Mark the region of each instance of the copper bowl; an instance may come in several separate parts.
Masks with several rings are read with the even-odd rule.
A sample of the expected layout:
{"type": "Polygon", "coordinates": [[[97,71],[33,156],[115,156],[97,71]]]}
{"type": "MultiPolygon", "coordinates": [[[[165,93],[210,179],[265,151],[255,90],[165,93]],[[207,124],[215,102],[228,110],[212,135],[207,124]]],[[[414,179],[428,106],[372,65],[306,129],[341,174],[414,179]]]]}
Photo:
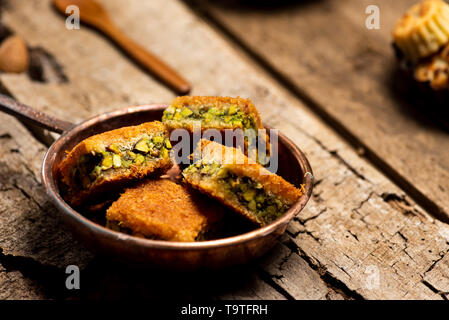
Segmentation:
{"type": "Polygon", "coordinates": [[[285,214],[267,226],[239,235],[216,240],[197,242],[174,242],[145,239],[110,230],[90,220],[69,206],[61,197],[55,175],[56,164],[65,156],[65,151],[70,150],[83,139],[95,134],[125,126],[136,125],[147,121],[160,120],[166,105],[147,105],[131,107],[96,116],[75,126],[56,119],[18,103],[4,96],[0,96],[0,109],[21,118],[51,130],[64,133],[49,147],[43,161],[42,172],[42,181],[48,195],[61,214],[61,218],[77,238],[95,253],[128,263],[140,265],[149,265],[173,269],[191,270],[201,268],[217,268],[244,263],[262,255],[274,246],[278,237],[284,233],[288,224],[305,206],[311,195],[313,184],[312,170],[305,156],[293,142],[279,132],[279,169],[277,173],[296,186],[304,184],[306,192],[285,214]]]}

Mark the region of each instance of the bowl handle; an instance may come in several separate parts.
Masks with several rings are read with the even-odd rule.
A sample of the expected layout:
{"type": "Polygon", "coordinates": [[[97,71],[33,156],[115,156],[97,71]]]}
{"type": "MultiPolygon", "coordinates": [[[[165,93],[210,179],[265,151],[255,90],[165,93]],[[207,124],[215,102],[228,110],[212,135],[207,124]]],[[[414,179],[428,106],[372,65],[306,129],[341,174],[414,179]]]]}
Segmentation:
{"type": "Polygon", "coordinates": [[[22,104],[15,100],[5,95],[0,94],[0,110],[26,122],[33,124],[45,129],[58,133],[62,133],[68,130],[74,126],[72,123],[52,117],[40,111],[34,109],[26,105],[22,104]]]}

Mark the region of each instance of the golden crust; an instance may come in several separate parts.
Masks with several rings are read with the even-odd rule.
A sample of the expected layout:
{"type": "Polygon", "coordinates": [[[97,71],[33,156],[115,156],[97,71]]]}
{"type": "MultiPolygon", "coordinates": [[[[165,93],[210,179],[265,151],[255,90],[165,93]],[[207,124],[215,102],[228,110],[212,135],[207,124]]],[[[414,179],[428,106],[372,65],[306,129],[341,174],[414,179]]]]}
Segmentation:
{"type": "Polygon", "coordinates": [[[170,158],[166,158],[149,162],[144,166],[137,166],[132,164],[128,169],[117,169],[110,173],[104,174],[104,179],[97,181],[87,190],[80,190],[70,184],[64,196],[64,200],[74,206],[79,206],[88,201],[101,194],[113,193],[129,185],[133,182],[144,178],[150,176],[158,177],[163,174],[171,168],[173,164],[170,158]]]}
{"type": "Polygon", "coordinates": [[[171,167],[172,163],[170,159],[162,159],[151,162],[144,166],[131,165],[128,169],[123,168],[119,169],[115,169],[105,173],[104,178],[97,182],[97,181],[87,190],[80,190],[72,180],[71,172],[73,167],[77,165],[81,156],[92,152],[99,153],[105,151],[108,146],[114,143],[120,146],[132,146],[144,136],[162,133],[166,136],[169,136],[165,127],[160,121],[154,121],[135,126],[129,126],[109,131],[89,137],[77,144],[58,165],[58,171],[60,179],[67,187],[67,191],[64,197],[66,201],[73,205],[79,205],[86,199],[99,193],[111,191],[123,185],[130,180],[140,179],[152,173],[163,173],[171,167]]]}
{"type": "Polygon", "coordinates": [[[158,121],[142,123],[141,125],[124,127],[99,134],[97,134],[87,138],[76,145],[59,164],[59,170],[64,182],[67,182],[66,178],[70,176],[70,170],[77,162],[80,156],[93,152],[98,153],[105,151],[106,147],[114,143],[120,145],[124,145],[132,143],[140,139],[140,137],[146,134],[154,134],[160,132],[164,132],[167,136],[167,132],[163,123],[158,121]]]}
{"type": "Polygon", "coordinates": [[[297,201],[298,198],[302,195],[301,191],[285,180],[281,177],[269,171],[265,168],[244,155],[240,150],[222,145],[212,141],[202,139],[200,142],[200,146],[203,158],[219,161],[229,170],[239,176],[246,176],[261,183],[264,187],[264,189],[282,198],[286,203],[291,204],[297,201]],[[216,155],[220,155],[219,159],[216,155]]]}
{"type": "MultiPolygon", "coordinates": [[[[231,105],[236,105],[240,109],[254,118],[257,129],[262,129],[264,128],[259,114],[256,108],[252,102],[248,99],[238,97],[234,98],[230,97],[208,96],[181,96],[174,99],[170,105],[176,108],[179,108],[187,106],[192,108],[197,106],[200,107],[205,105],[222,109],[227,107],[231,105]]],[[[177,121],[166,121],[167,128],[170,130],[175,129],[180,127],[175,124],[177,121]]],[[[193,131],[192,124],[186,124],[186,127],[183,126],[183,128],[193,131]]],[[[231,126],[227,126],[222,128],[215,128],[220,129],[234,128],[231,126]]]]}
{"type": "Polygon", "coordinates": [[[200,232],[204,232],[221,217],[222,211],[216,208],[211,204],[202,200],[191,191],[167,179],[159,179],[146,181],[133,188],[127,189],[116,202],[115,201],[107,211],[106,218],[110,221],[120,222],[122,226],[130,229],[136,234],[172,241],[194,241],[200,232]]]}
{"type": "MultiPolygon", "coordinates": [[[[246,157],[241,151],[234,148],[230,148],[214,142],[202,139],[196,149],[201,148],[201,154],[202,158],[206,163],[213,162],[222,164],[224,168],[241,177],[247,177],[262,184],[265,191],[279,197],[281,201],[290,206],[294,204],[302,196],[302,191],[287,181],[246,157]]],[[[255,222],[262,224],[262,222],[256,217],[250,211],[238,204],[237,200],[229,197],[219,190],[219,186],[214,181],[198,174],[188,174],[184,173],[185,180],[193,187],[209,195],[255,222]]]]}
{"type": "Polygon", "coordinates": [[[223,193],[224,192],[220,189],[220,185],[216,183],[210,178],[205,178],[201,179],[201,175],[193,174],[191,175],[185,175],[185,181],[193,188],[217,200],[226,206],[230,208],[256,224],[263,225],[263,222],[259,219],[252,213],[244,207],[240,205],[236,197],[230,197],[223,193]]]}
{"type": "Polygon", "coordinates": [[[244,153],[240,149],[227,147],[219,143],[204,139],[201,139],[197,146],[195,150],[194,157],[195,159],[195,155],[200,156],[202,160],[210,161],[222,164],[247,164],[256,163],[253,159],[246,157],[244,153]]]}
{"type": "Polygon", "coordinates": [[[257,164],[247,164],[243,165],[226,165],[227,168],[234,173],[239,176],[245,176],[250,178],[262,184],[265,190],[281,198],[286,204],[291,205],[297,201],[302,194],[301,190],[300,190],[279,176],[270,172],[261,166],[257,164]]]}

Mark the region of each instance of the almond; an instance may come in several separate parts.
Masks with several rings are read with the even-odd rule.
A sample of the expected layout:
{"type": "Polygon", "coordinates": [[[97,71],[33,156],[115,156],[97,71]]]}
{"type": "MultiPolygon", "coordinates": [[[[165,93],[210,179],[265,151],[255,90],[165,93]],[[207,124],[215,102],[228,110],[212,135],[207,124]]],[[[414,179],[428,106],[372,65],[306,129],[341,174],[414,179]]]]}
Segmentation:
{"type": "Polygon", "coordinates": [[[0,48],[0,70],[5,72],[16,73],[20,73],[25,71],[28,69],[29,61],[29,54],[24,40],[19,36],[15,35],[7,38],[1,43],[0,48]]]}

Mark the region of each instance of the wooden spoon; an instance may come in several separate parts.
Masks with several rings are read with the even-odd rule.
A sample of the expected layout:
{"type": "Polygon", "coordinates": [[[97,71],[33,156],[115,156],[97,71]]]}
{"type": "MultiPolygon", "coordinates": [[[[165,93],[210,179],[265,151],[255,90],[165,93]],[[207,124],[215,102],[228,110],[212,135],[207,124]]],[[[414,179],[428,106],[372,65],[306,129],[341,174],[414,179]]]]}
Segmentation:
{"type": "Polygon", "coordinates": [[[94,27],[101,31],[123,49],[142,66],[150,71],[155,76],[179,94],[187,94],[190,90],[190,84],[176,72],[157,57],[149,52],[129,38],[116,27],[103,7],[94,0],[53,0],[53,5],[62,13],[67,15],[66,10],[67,6],[74,5],[78,7],[80,11],[80,17],[81,21],[94,27]]]}

